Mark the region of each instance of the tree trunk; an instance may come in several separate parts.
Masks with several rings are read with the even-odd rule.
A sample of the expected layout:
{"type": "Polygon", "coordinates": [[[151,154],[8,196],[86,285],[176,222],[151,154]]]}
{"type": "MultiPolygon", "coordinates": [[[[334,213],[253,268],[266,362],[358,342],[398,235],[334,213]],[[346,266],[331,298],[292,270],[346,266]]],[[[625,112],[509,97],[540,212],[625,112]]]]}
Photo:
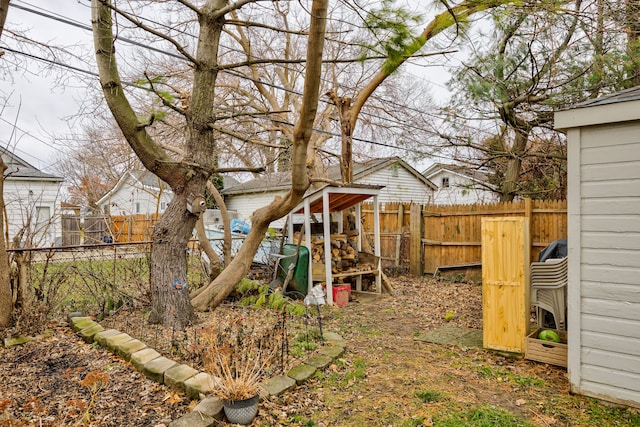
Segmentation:
{"type": "Polygon", "coordinates": [[[216,168],[216,149],[213,131],[210,127],[212,107],[215,103],[215,88],[218,69],[217,57],[220,37],[225,20],[223,10],[229,3],[225,0],[208,0],[199,11],[199,32],[196,58],[190,58],[194,66],[193,86],[189,108],[183,112],[185,119],[185,160],[176,161],[157,143],[147,131],[153,120],[141,122],[138,115],[132,108],[122,84],[115,56],[115,41],[113,33],[112,4],[111,0],[92,0],[92,20],[96,60],[100,76],[100,81],[107,104],[127,141],[145,167],[172,188],[174,197],[154,230],[150,270],[152,297],[152,310],[149,321],[170,327],[183,328],[193,316],[187,286],[187,274],[185,252],[196,222],[196,216],[186,210],[186,196],[203,194],[206,183],[216,168]]]}
{"type": "Polygon", "coordinates": [[[505,202],[513,201],[518,189],[518,184],[520,176],[523,156],[526,150],[528,138],[528,131],[516,130],[514,143],[510,153],[510,157],[507,161],[507,167],[505,173],[504,180],[501,187],[500,201],[505,202]]]}
{"type": "Polygon", "coordinates": [[[8,168],[0,156],[0,329],[9,326],[11,319],[14,306],[11,288],[9,258],[7,253],[5,223],[5,206],[3,194],[4,182],[4,172],[8,168]]]}
{"type": "Polygon", "coordinates": [[[196,222],[196,217],[186,211],[186,195],[177,193],[156,225],[153,235],[153,249],[151,254],[150,277],[152,289],[152,305],[149,321],[173,328],[181,329],[191,321],[194,313],[190,302],[187,279],[186,249],[196,222]]]}
{"type": "Polygon", "coordinates": [[[327,94],[337,108],[338,112],[341,129],[341,154],[340,165],[342,181],[345,183],[353,183],[352,152],[353,143],[352,134],[353,129],[352,122],[352,113],[351,109],[352,101],[350,97],[344,96],[340,97],[333,91],[329,91],[327,94]]]}
{"type": "Polygon", "coordinates": [[[209,265],[207,273],[210,281],[214,280],[221,272],[222,265],[220,257],[215,251],[209,241],[204,225],[202,216],[199,217],[196,223],[196,230],[200,248],[206,255],[209,260],[209,265]]]}
{"type": "Polygon", "coordinates": [[[232,259],[231,256],[232,241],[231,236],[231,231],[229,215],[224,199],[218,191],[211,181],[207,181],[207,188],[209,192],[213,197],[221,213],[223,224],[224,235],[223,248],[223,255],[224,265],[229,265],[232,259]]]}

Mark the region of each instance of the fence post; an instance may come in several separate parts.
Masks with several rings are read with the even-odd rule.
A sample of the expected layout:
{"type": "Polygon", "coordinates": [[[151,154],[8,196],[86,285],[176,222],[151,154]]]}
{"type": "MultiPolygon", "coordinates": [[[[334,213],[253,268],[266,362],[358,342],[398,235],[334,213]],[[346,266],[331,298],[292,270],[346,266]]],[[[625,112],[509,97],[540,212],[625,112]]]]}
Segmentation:
{"type": "Polygon", "coordinates": [[[410,236],[409,240],[410,252],[410,268],[411,274],[418,276],[422,276],[424,272],[422,249],[423,225],[422,210],[422,206],[418,204],[411,204],[410,211],[410,236]]]}
{"type": "MultiPolygon", "coordinates": [[[[533,222],[533,204],[531,198],[524,198],[524,214],[525,220],[527,224],[527,228],[526,233],[530,236],[529,241],[529,254],[532,255],[533,253],[533,245],[534,243],[531,237],[532,226],[533,222]]],[[[527,262],[531,262],[530,258],[527,262]]]]}

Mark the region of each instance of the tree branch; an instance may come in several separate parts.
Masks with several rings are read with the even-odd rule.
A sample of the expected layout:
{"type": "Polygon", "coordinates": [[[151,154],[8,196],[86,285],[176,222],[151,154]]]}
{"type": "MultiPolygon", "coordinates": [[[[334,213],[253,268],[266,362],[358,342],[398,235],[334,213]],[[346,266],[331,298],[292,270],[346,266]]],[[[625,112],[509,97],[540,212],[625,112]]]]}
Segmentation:
{"type": "Polygon", "coordinates": [[[218,10],[218,12],[212,17],[215,19],[221,18],[226,14],[239,9],[243,6],[250,3],[261,1],[272,1],[270,0],[238,0],[238,1],[218,10]]]}
{"type": "Polygon", "coordinates": [[[430,40],[443,31],[454,25],[459,21],[467,19],[474,14],[503,5],[509,4],[518,0],[466,0],[453,7],[448,6],[446,11],[439,14],[434,17],[412,44],[406,47],[405,53],[401,59],[396,62],[392,62],[388,60],[384,63],[380,70],[356,96],[353,101],[351,113],[351,120],[352,126],[354,129],[360,112],[364,104],[377,88],[401,65],[416,54],[430,40]]]}
{"type": "Polygon", "coordinates": [[[149,77],[145,69],[144,73],[143,73],[149,84],[150,90],[162,101],[163,105],[164,105],[169,108],[182,115],[185,115],[186,111],[180,108],[166,100],[166,98],[164,97],[156,90],[152,80],[149,77]]]}
{"type": "Polygon", "coordinates": [[[257,145],[270,148],[281,149],[286,148],[281,145],[275,144],[271,144],[263,141],[257,140],[233,131],[219,127],[211,126],[212,129],[236,139],[240,141],[247,142],[257,145]]]}
{"type": "Polygon", "coordinates": [[[146,131],[145,127],[141,125],[124,92],[115,58],[114,43],[112,28],[111,8],[107,0],[92,0],[92,22],[96,55],[96,60],[100,76],[100,81],[106,101],[115,119],[131,147],[138,156],[146,168],[157,175],[166,182],[172,186],[176,184],[174,172],[182,166],[176,164],[168,155],[150,136],[146,131]]]}
{"type": "Polygon", "coordinates": [[[140,21],[126,12],[116,7],[111,4],[110,0],[96,0],[112,10],[132,23],[139,28],[169,42],[187,59],[191,62],[195,64],[197,60],[187,52],[181,44],[171,37],[148,26],[144,24],[140,21]]]}

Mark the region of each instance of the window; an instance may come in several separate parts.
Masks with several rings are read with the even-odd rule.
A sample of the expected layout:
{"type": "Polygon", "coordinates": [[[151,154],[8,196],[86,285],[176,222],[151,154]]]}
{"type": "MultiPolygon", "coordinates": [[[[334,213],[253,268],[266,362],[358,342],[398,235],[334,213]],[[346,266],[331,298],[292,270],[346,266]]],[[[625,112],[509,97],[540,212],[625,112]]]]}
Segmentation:
{"type": "Polygon", "coordinates": [[[50,207],[46,206],[36,206],[36,229],[39,231],[48,226],[51,217],[50,212],[50,207]]]}
{"type": "Polygon", "coordinates": [[[161,201],[160,204],[160,211],[163,212],[166,210],[166,201],[161,201]]]}
{"type": "Polygon", "coordinates": [[[135,209],[136,213],[141,213],[141,204],[140,202],[136,202],[135,205],[135,209]]]}
{"type": "Polygon", "coordinates": [[[51,208],[47,206],[35,206],[35,223],[34,234],[30,246],[37,246],[48,243],[48,232],[49,226],[51,222],[51,208]]]}
{"type": "Polygon", "coordinates": [[[448,188],[449,186],[449,177],[443,177],[442,180],[441,188],[448,188]]]}

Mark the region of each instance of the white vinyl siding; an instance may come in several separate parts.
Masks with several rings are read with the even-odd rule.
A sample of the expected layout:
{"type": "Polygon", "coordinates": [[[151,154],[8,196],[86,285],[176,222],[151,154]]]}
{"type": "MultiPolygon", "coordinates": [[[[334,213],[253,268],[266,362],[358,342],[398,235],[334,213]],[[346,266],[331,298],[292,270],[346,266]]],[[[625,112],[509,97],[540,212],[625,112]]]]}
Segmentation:
{"type": "Polygon", "coordinates": [[[394,203],[392,202],[404,203],[427,204],[432,201],[433,191],[429,188],[413,174],[403,167],[392,166],[387,168],[377,171],[361,179],[356,180],[358,184],[364,184],[385,186],[380,191],[378,198],[379,203],[394,203]]]}
{"type": "MultiPolygon", "coordinates": [[[[426,204],[432,200],[433,192],[425,183],[403,166],[390,166],[368,174],[363,178],[356,178],[356,184],[364,184],[385,186],[380,191],[378,198],[379,204],[396,202],[426,204]]],[[[249,221],[254,211],[271,203],[275,196],[283,196],[287,191],[277,191],[254,193],[225,195],[225,202],[228,209],[237,211],[240,219],[249,221]]],[[[286,217],[271,223],[270,227],[283,229],[286,217]]],[[[293,217],[295,224],[304,221],[297,215],[293,217]]]]}
{"type": "Polygon", "coordinates": [[[27,224],[31,224],[27,234],[32,241],[23,243],[23,245],[43,247],[51,246],[61,239],[62,233],[59,211],[59,195],[61,183],[54,181],[41,181],[8,177],[4,185],[4,198],[6,207],[9,241],[27,224]],[[48,211],[48,220],[44,220],[43,215],[48,211]]]}
{"type": "MultiPolygon", "coordinates": [[[[225,197],[225,203],[228,210],[238,212],[238,218],[246,222],[250,222],[252,214],[258,209],[266,206],[274,200],[275,196],[281,196],[286,193],[283,191],[279,192],[257,193],[250,194],[234,195],[225,197]]],[[[271,223],[270,227],[275,228],[283,228],[286,217],[271,223]]]]}
{"type": "Polygon", "coordinates": [[[433,195],[433,204],[438,205],[448,205],[465,204],[488,203],[498,201],[498,196],[493,192],[480,188],[470,177],[444,169],[438,171],[426,177],[434,183],[439,183],[440,185],[433,195]],[[446,181],[447,185],[443,185],[446,181]]]}

